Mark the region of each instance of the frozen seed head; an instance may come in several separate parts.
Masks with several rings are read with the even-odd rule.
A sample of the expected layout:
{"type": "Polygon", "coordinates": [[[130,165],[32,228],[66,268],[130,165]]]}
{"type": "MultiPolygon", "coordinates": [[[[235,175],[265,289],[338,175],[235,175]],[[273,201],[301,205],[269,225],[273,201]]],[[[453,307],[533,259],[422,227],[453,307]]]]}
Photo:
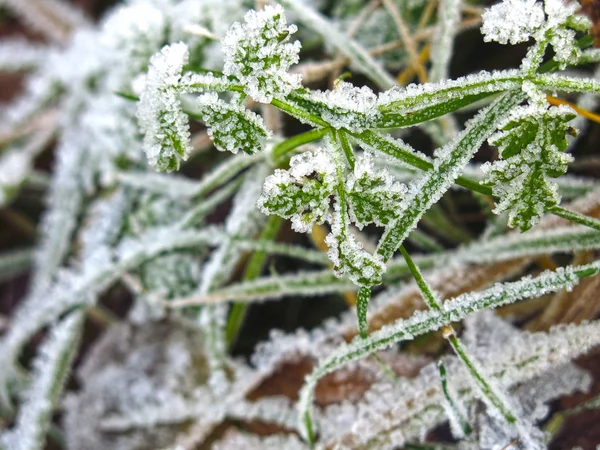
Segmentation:
{"type": "Polygon", "coordinates": [[[289,66],[298,62],[298,55],[301,45],[299,41],[288,42],[291,35],[297,31],[297,27],[293,25],[287,26],[284,9],[280,5],[268,6],[261,11],[250,11],[245,15],[243,24],[236,22],[232,25],[221,42],[225,58],[223,71],[226,75],[235,76],[243,84],[247,94],[257,101],[265,103],[270,103],[273,97],[285,95],[294,89],[300,87],[301,75],[288,73],[289,66]]]}
{"type": "Polygon", "coordinates": [[[493,41],[503,44],[511,43],[516,44],[528,41],[537,30],[543,26],[545,21],[544,12],[542,5],[534,0],[506,0],[501,3],[495,5],[485,11],[482,16],[483,23],[481,29],[485,42],[493,41]]]}

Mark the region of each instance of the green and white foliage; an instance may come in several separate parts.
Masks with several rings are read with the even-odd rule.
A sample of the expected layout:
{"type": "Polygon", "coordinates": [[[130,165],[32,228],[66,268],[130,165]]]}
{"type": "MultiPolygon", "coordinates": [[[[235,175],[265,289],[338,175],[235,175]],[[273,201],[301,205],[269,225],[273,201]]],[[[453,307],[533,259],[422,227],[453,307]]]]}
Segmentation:
{"type": "Polygon", "coordinates": [[[374,161],[374,155],[366,150],[362,155],[358,157],[353,172],[348,177],[346,185],[349,214],[353,223],[357,225],[359,229],[366,225],[373,223],[378,226],[383,227],[389,225],[395,216],[397,206],[406,192],[406,187],[395,181],[387,168],[375,168],[374,161]]]}
{"type": "Polygon", "coordinates": [[[525,231],[537,223],[545,212],[560,202],[557,185],[547,179],[559,177],[565,173],[569,164],[573,161],[572,156],[566,153],[567,143],[566,135],[575,135],[576,131],[568,124],[577,116],[569,106],[549,107],[543,104],[533,103],[514,109],[507,121],[499,127],[501,131],[490,137],[489,142],[498,147],[501,159],[482,168],[487,175],[486,182],[491,185],[494,193],[500,200],[494,212],[498,214],[509,211],[509,225],[525,231]]]}
{"type": "Polygon", "coordinates": [[[356,161],[353,172],[348,175],[340,143],[328,139],[324,148],[292,157],[289,171],[279,170],[266,179],[262,195],[258,202],[258,207],[267,214],[275,214],[292,220],[292,225],[297,232],[310,232],[315,224],[320,224],[326,221],[331,223],[331,232],[325,240],[329,248],[328,254],[339,277],[346,275],[358,285],[370,285],[379,284],[385,268],[380,258],[369,254],[351,231],[350,225],[351,221],[360,227],[370,223],[382,225],[389,221],[392,214],[393,205],[403,193],[404,186],[393,182],[390,174],[386,171],[375,172],[371,153],[365,153],[356,161]]]}
{"type": "Polygon", "coordinates": [[[265,148],[266,139],[270,137],[270,133],[266,128],[261,116],[245,108],[234,99],[230,104],[220,100],[216,93],[202,94],[198,99],[198,105],[200,109],[202,118],[208,128],[208,133],[217,149],[237,153],[240,149],[250,155],[265,148]]]}
{"type": "Polygon", "coordinates": [[[190,134],[187,115],[182,111],[180,95],[189,90],[189,85],[195,82],[210,85],[219,83],[210,75],[196,75],[200,80],[191,81],[189,77],[183,78],[183,67],[188,63],[189,53],[188,46],[184,42],[163,47],[160,54],[151,57],[150,66],[145,81],[145,88],[141,95],[138,111],[138,116],[141,127],[145,134],[144,147],[149,163],[160,171],[171,171],[179,168],[179,161],[187,159],[192,150],[190,142],[190,134]]]}
{"type": "Polygon", "coordinates": [[[563,68],[568,64],[576,64],[582,53],[576,43],[576,31],[583,31],[590,26],[589,19],[583,16],[576,16],[577,6],[572,4],[566,4],[560,0],[545,0],[543,4],[534,0],[508,0],[493,6],[482,15],[483,23],[481,30],[486,41],[494,41],[504,44],[510,43],[515,44],[528,41],[531,37],[537,41],[538,46],[524,61],[523,68],[527,70],[536,69],[532,63],[542,57],[546,45],[551,45],[555,53],[554,59],[563,68]]]}
{"type": "Polygon", "coordinates": [[[262,196],[258,199],[258,207],[267,214],[276,214],[287,219],[291,219],[293,228],[299,232],[310,232],[314,224],[322,224],[328,219],[330,212],[330,197],[334,192],[336,184],[335,165],[331,155],[325,148],[320,148],[314,151],[308,151],[299,155],[292,157],[289,170],[276,169],[274,174],[265,179],[262,196]]]}
{"type": "Polygon", "coordinates": [[[559,0],[505,0],[485,10],[481,29],[484,41],[530,45],[520,67],[448,77],[456,36],[475,9],[457,0],[441,0],[435,14],[423,0],[404,2],[336,2],[332,19],[305,0],[285,0],[251,12],[244,0],[128,0],[113,8],[95,25],[63,1],[5,2],[49,39],[43,48],[16,40],[0,46],[0,70],[27,72],[23,94],[0,114],[0,204],[10,207],[22,186],[49,183],[38,246],[0,254],[0,280],[32,268],[30,291],[13,312],[0,339],[0,409],[3,415],[0,445],[9,449],[41,449],[51,427],[64,429],[67,447],[88,449],[183,448],[313,448],[383,449],[423,440],[427,431],[450,419],[461,448],[498,449],[517,437],[525,449],[543,448],[547,438],[537,425],[548,416],[548,401],[589,386],[589,376],[568,361],[600,343],[600,321],[556,327],[547,333],[524,333],[485,310],[585,286],[599,273],[600,221],[590,215],[599,209],[599,181],[564,174],[573,161],[567,145],[582,121],[569,106],[549,106],[546,95],[577,97],[589,109],[600,92],[599,75],[564,69],[598,63],[598,52],[588,47],[590,21],[559,0]],[[320,326],[287,334],[271,330],[270,338],[256,347],[250,365],[229,355],[249,303],[275,299],[347,294],[358,290],[357,306],[320,326]],[[438,202],[455,189],[473,190],[485,215],[494,200],[499,218],[490,218],[485,232],[475,238],[457,226],[438,202]],[[459,356],[441,356],[446,376],[440,383],[438,360],[407,355],[398,345],[465,320],[459,356]],[[86,314],[108,328],[77,372],[82,389],[61,397],[86,314]],[[398,86],[390,69],[415,66],[408,48],[426,38],[432,43],[427,83],[398,86]],[[351,398],[314,408],[313,398],[321,379],[330,374],[338,381],[358,376],[363,388],[351,398]],[[297,401],[255,391],[299,364],[309,373],[297,401]],[[282,219],[289,220],[294,231],[319,235],[324,228],[328,254],[290,241],[277,242],[282,219]],[[116,284],[129,291],[134,305],[114,325],[102,302],[116,284]],[[370,81],[369,87],[339,78],[328,89],[323,82],[342,62],[370,81]],[[225,430],[231,422],[272,424],[286,434],[259,437],[243,427],[225,430]],[[55,141],[52,177],[36,172],[36,158],[55,141]],[[534,259],[561,253],[564,266],[540,273],[533,270],[534,259]],[[498,158],[479,167],[473,158],[486,141],[498,149],[498,158]],[[428,134],[435,148],[412,148],[414,126],[428,134]],[[30,367],[22,368],[23,350],[44,336],[30,367]],[[389,10],[398,7],[415,42],[406,39],[389,10]],[[310,56],[331,53],[332,59],[299,65],[301,44],[310,56]],[[408,241],[427,251],[405,259],[395,254],[408,241]],[[419,296],[436,291],[435,306],[422,312],[419,296]],[[409,365],[413,377],[389,381],[390,369],[400,372],[409,365]],[[299,75],[317,67],[319,90],[299,75]],[[64,425],[53,422],[52,411],[64,404],[64,425]],[[580,253],[590,256],[585,262],[565,258],[580,253]],[[397,51],[377,57],[386,44],[397,51]],[[294,260],[316,270],[296,270],[294,260]],[[510,411],[498,414],[497,399],[510,411]],[[303,29],[287,23],[288,13],[303,29]],[[506,222],[524,233],[506,231],[506,222]],[[52,21],[42,5],[53,8],[52,21]],[[226,154],[210,153],[209,144],[226,154]],[[169,173],[187,164],[182,174],[169,173]]]}
{"type": "Polygon", "coordinates": [[[53,410],[60,401],[64,385],[69,373],[72,361],[76,354],[83,318],[81,311],[74,311],[52,328],[43,344],[33,365],[33,372],[34,378],[25,394],[25,398],[17,416],[15,428],[5,434],[0,434],[0,445],[4,448],[18,450],[42,450],[45,446],[45,435],[51,421],[53,410]]]}
{"type": "Polygon", "coordinates": [[[236,77],[244,87],[246,94],[259,102],[268,103],[275,97],[284,96],[300,86],[301,77],[297,74],[287,73],[290,66],[297,63],[299,59],[298,54],[301,46],[299,41],[289,42],[290,38],[298,29],[295,25],[287,25],[285,11],[280,5],[267,5],[262,12],[250,11],[244,16],[244,24],[234,23],[230,28],[222,41],[222,47],[225,55],[224,68],[224,74],[236,77]]]}

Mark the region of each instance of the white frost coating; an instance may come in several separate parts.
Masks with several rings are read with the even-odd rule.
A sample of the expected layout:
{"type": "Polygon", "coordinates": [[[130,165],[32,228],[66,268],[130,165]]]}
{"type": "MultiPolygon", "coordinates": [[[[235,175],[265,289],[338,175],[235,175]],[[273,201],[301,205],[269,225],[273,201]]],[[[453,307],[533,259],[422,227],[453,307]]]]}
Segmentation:
{"type": "Polygon", "coordinates": [[[434,105],[461,98],[467,95],[475,95],[488,92],[500,92],[520,87],[522,80],[522,76],[519,70],[510,69],[492,72],[483,71],[452,80],[444,80],[436,83],[410,84],[405,87],[396,86],[380,94],[378,100],[378,106],[382,112],[390,111],[397,112],[403,112],[434,105]]]}
{"type": "Polygon", "coordinates": [[[15,427],[6,434],[0,437],[0,444],[11,450],[40,450],[44,448],[45,440],[45,435],[50,424],[52,412],[58,401],[70,366],[70,362],[76,352],[77,341],[84,316],[82,312],[76,311],[54,326],[40,349],[33,366],[35,376],[25,395],[25,399],[19,410],[15,427]]]}
{"type": "Polygon", "coordinates": [[[400,201],[407,191],[406,185],[396,182],[387,167],[375,166],[374,155],[371,151],[365,151],[357,158],[353,172],[348,177],[345,185],[348,195],[348,211],[351,221],[361,230],[365,224],[373,223],[378,226],[386,226],[394,219],[400,201]]]}
{"type": "MultiPolygon", "coordinates": [[[[327,448],[392,448],[423,439],[425,432],[447,420],[443,410],[443,395],[435,363],[423,368],[417,377],[409,379],[403,378],[392,384],[384,380],[374,383],[358,403],[347,401],[341,404],[327,407],[320,422],[320,443],[327,448]]],[[[506,331],[488,347],[486,338],[473,343],[474,350],[482,355],[481,362],[485,364],[498,382],[507,387],[515,386],[511,393],[519,403],[526,417],[532,421],[543,419],[549,410],[545,403],[559,396],[586,389],[589,385],[589,375],[569,364],[564,364],[569,358],[566,354],[579,355],[588,350],[599,339],[588,334],[598,329],[598,322],[552,330],[548,333],[522,333],[496,318],[492,326],[505,325],[506,331]]],[[[452,390],[459,393],[457,399],[469,406],[476,404],[477,396],[467,372],[456,357],[445,357],[444,362],[449,374],[448,381],[452,390]]],[[[497,441],[488,444],[463,447],[481,450],[501,450],[497,441]]],[[[489,321],[483,320],[481,325],[491,325],[482,332],[497,336],[489,321]]],[[[471,417],[470,421],[480,432],[481,426],[478,417],[471,417]]],[[[507,435],[515,437],[514,431],[502,424],[507,435]]],[[[472,320],[466,324],[466,331],[470,331],[476,321],[472,320]]],[[[508,438],[502,445],[513,440],[508,438]]]]}
{"type": "Polygon", "coordinates": [[[329,152],[322,147],[313,152],[311,150],[291,158],[289,171],[278,169],[271,175],[265,179],[262,193],[257,203],[258,208],[265,214],[271,214],[275,213],[291,220],[293,230],[300,232],[310,232],[315,223],[322,223],[327,219],[330,208],[329,193],[333,191],[336,180],[335,175],[335,164],[329,152]],[[318,177],[318,184],[314,183],[313,176],[318,177]],[[308,197],[308,207],[306,202],[308,197]]]}
{"type": "Polygon", "coordinates": [[[349,219],[346,215],[345,208],[342,208],[338,200],[335,204],[334,209],[333,218],[331,222],[331,232],[326,237],[325,242],[328,247],[328,257],[332,261],[335,274],[339,277],[347,276],[351,280],[358,286],[365,285],[373,285],[381,283],[382,274],[385,272],[386,267],[380,255],[372,255],[364,249],[363,245],[358,241],[350,230],[348,225],[349,219]]]}
{"type": "Polygon", "coordinates": [[[152,57],[146,81],[145,89],[141,96],[138,109],[138,116],[141,129],[145,133],[144,142],[144,148],[150,164],[160,170],[172,170],[177,167],[179,158],[187,159],[191,149],[188,119],[181,109],[178,86],[181,80],[183,66],[188,62],[188,49],[186,44],[178,43],[163,47],[160,53],[152,57]]]}
{"type": "Polygon", "coordinates": [[[534,33],[543,26],[545,21],[544,12],[542,5],[534,0],[504,0],[504,1],[491,7],[484,12],[482,16],[483,23],[481,29],[485,42],[495,41],[504,44],[510,43],[515,44],[527,41],[531,38],[534,33]]]}
{"type": "Polygon", "coordinates": [[[485,163],[481,168],[484,173],[488,175],[487,182],[493,185],[493,193],[500,198],[494,211],[497,215],[508,210],[510,226],[517,226],[523,231],[530,228],[537,223],[546,210],[560,202],[557,185],[547,179],[551,177],[557,177],[565,172],[569,163],[573,161],[573,156],[563,152],[567,144],[565,134],[573,134],[568,122],[575,117],[575,113],[569,106],[563,105],[547,108],[542,94],[535,90],[529,93],[534,99],[529,105],[515,108],[507,119],[499,127],[500,131],[490,137],[489,142],[501,150],[501,158],[493,163],[485,163]],[[522,147],[516,155],[514,150],[517,145],[522,147]]]}
{"type": "Polygon", "coordinates": [[[249,449],[248,450],[258,449],[265,450],[307,450],[311,447],[304,443],[294,434],[278,434],[270,436],[262,437],[236,431],[229,431],[224,438],[214,444],[213,449],[218,450],[249,449]]]}
{"type": "Polygon", "coordinates": [[[270,104],[272,98],[287,94],[294,89],[300,87],[301,78],[299,74],[288,74],[289,67],[298,62],[298,54],[301,46],[299,40],[289,44],[289,36],[297,31],[297,27],[293,25],[287,26],[284,8],[279,5],[272,6],[268,5],[261,11],[250,11],[244,16],[245,23],[241,24],[237,22],[233,24],[221,42],[225,58],[223,71],[227,75],[232,75],[238,78],[243,85],[248,95],[257,101],[270,104]]]}
{"type": "Polygon", "coordinates": [[[237,103],[235,98],[230,104],[220,99],[217,93],[212,92],[201,95],[198,99],[197,103],[202,113],[202,118],[208,127],[207,131],[218,150],[236,153],[241,150],[248,154],[252,154],[263,149],[267,139],[271,137],[271,133],[266,128],[262,117],[237,103]]]}
{"type": "Polygon", "coordinates": [[[0,44],[0,71],[7,72],[12,72],[28,70],[37,67],[45,56],[49,49],[39,45],[32,44],[25,40],[21,39],[15,39],[11,40],[3,40],[0,44]]]}
{"type": "MultiPolygon", "coordinates": [[[[400,341],[412,340],[417,336],[427,332],[437,330],[448,323],[458,321],[471,314],[486,308],[492,308],[511,303],[526,298],[536,297],[563,289],[570,290],[579,280],[579,273],[598,273],[600,269],[600,261],[582,266],[569,266],[553,271],[545,271],[537,277],[524,277],[519,281],[511,283],[497,283],[494,287],[478,292],[467,293],[442,303],[440,311],[429,310],[425,311],[416,311],[409,319],[400,319],[372,333],[365,338],[356,337],[350,344],[343,344],[326,358],[321,359],[301,390],[299,403],[300,419],[311,409],[314,390],[319,379],[337,369],[370,353],[388,348],[400,341]]],[[[593,345],[599,338],[587,335],[587,340],[579,347],[586,349],[593,345]]],[[[305,429],[302,420],[298,429],[305,429]]],[[[593,324],[598,327],[599,321],[593,324]]]]}
{"type": "Polygon", "coordinates": [[[367,86],[357,87],[350,83],[341,81],[337,84],[334,89],[325,91],[312,91],[310,96],[313,101],[322,102],[327,108],[323,109],[321,117],[333,127],[338,129],[345,128],[355,132],[360,132],[373,126],[373,121],[377,119],[381,115],[377,107],[377,95],[367,86]]]}

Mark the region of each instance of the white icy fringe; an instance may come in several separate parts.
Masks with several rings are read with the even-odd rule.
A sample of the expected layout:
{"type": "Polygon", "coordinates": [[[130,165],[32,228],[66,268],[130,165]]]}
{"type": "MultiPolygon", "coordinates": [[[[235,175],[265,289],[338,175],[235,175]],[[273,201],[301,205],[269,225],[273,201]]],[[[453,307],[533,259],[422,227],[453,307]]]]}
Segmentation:
{"type": "Polygon", "coordinates": [[[19,410],[14,428],[0,437],[0,444],[11,450],[40,450],[44,448],[46,434],[50,425],[53,410],[58,402],[71,365],[72,360],[76,353],[78,341],[84,317],[83,311],[75,311],[51,328],[48,336],[40,348],[37,356],[33,363],[33,375],[32,382],[25,393],[25,399],[19,410]]]}

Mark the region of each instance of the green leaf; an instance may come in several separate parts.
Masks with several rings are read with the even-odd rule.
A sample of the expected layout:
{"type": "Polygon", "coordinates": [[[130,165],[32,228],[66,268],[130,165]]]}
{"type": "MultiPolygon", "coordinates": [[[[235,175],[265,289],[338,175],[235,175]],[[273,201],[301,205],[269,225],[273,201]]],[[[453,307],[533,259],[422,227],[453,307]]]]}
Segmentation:
{"type": "Polygon", "coordinates": [[[265,180],[262,194],[258,202],[258,207],[266,214],[275,214],[287,219],[291,219],[293,228],[300,232],[309,232],[315,223],[323,223],[330,208],[330,196],[334,193],[336,180],[334,172],[335,166],[331,157],[325,149],[320,149],[315,152],[307,152],[293,157],[290,161],[290,167],[288,171],[278,169],[265,180]]]}
{"type": "Polygon", "coordinates": [[[240,105],[234,102],[228,103],[220,99],[216,93],[205,93],[198,98],[198,104],[201,110],[202,119],[208,125],[208,133],[217,148],[222,151],[228,150],[236,154],[240,149],[248,154],[252,154],[263,149],[267,138],[271,135],[266,128],[262,117],[240,105]]]}
{"type": "Polygon", "coordinates": [[[516,109],[505,124],[501,127],[501,131],[490,137],[489,142],[498,147],[502,159],[483,168],[489,173],[485,183],[492,185],[493,192],[500,200],[494,212],[499,213],[509,211],[509,225],[526,231],[538,222],[545,211],[555,206],[560,202],[557,185],[547,178],[557,177],[565,173],[572,157],[564,152],[567,147],[566,134],[575,135],[575,131],[568,123],[577,116],[568,106],[549,107],[533,104],[516,109]]]}
{"type": "MultiPolygon", "coordinates": [[[[352,280],[355,284],[362,286],[371,286],[381,284],[383,275],[385,271],[385,265],[381,257],[371,255],[354,236],[349,229],[349,221],[345,210],[339,202],[336,206],[332,223],[332,231],[326,238],[326,242],[329,248],[328,254],[334,265],[334,270],[337,276],[346,276],[352,280]]],[[[343,198],[338,200],[343,203],[343,198]]]]}
{"type": "Polygon", "coordinates": [[[381,226],[387,226],[395,217],[399,204],[406,190],[405,186],[394,181],[392,176],[387,170],[375,169],[373,162],[373,154],[365,151],[357,161],[353,174],[348,179],[346,183],[347,197],[350,219],[360,227],[372,223],[381,226]]]}

